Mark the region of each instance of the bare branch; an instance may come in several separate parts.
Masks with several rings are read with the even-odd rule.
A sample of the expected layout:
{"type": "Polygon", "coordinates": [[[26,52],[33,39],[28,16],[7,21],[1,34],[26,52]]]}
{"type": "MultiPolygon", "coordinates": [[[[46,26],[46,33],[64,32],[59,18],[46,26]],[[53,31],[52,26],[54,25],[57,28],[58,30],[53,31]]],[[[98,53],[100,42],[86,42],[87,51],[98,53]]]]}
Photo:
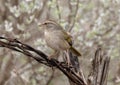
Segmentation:
{"type": "Polygon", "coordinates": [[[95,55],[92,66],[92,71],[89,76],[89,80],[88,78],[89,82],[89,85],[107,85],[107,80],[108,72],[109,68],[108,70],[109,67],[110,57],[106,56],[102,51],[101,48],[98,48],[95,54],[95,55]]]}
{"type": "MultiPolygon", "coordinates": [[[[55,59],[53,59],[49,60],[47,55],[42,52],[39,50],[35,49],[28,45],[21,42],[16,39],[12,39],[3,37],[0,37],[0,47],[3,47],[8,48],[12,50],[14,50],[28,56],[29,57],[31,57],[40,63],[41,63],[50,67],[55,67],[59,69],[61,71],[67,76],[69,80],[71,85],[107,85],[108,68],[109,68],[110,57],[106,56],[106,54],[102,52],[101,48],[100,48],[96,51],[95,56],[92,63],[93,63],[92,66],[92,70],[89,76],[88,82],[86,82],[86,81],[81,68],[80,69],[79,63],[77,57],[70,56],[71,58],[71,63],[73,67],[68,66],[66,63],[67,62],[60,62],[55,59]]],[[[53,76],[52,74],[51,79],[53,76]]]]}
{"type": "Polygon", "coordinates": [[[29,56],[27,57],[31,57],[40,63],[41,63],[50,67],[55,67],[59,69],[61,71],[72,81],[78,85],[85,85],[84,81],[71,69],[73,68],[71,68],[64,62],[60,62],[54,59],[49,60],[47,55],[42,52],[39,50],[35,49],[28,45],[21,42],[16,39],[12,39],[3,37],[0,37],[0,47],[3,47],[8,48],[12,50],[14,50],[18,52],[23,53],[23,54],[29,56]]]}
{"type": "Polygon", "coordinates": [[[53,70],[51,75],[48,81],[47,81],[46,85],[50,85],[50,83],[54,77],[54,74],[55,70],[53,70]]]}
{"type": "Polygon", "coordinates": [[[59,19],[57,20],[61,20],[61,14],[59,5],[58,0],[56,0],[56,6],[58,13],[58,17],[59,19]]]}
{"type": "Polygon", "coordinates": [[[71,15],[72,12],[73,14],[72,6],[69,1],[69,6],[70,12],[71,12],[69,16],[69,21],[70,25],[68,31],[70,32],[74,26],[76,21],[76,18],[79,6],[79,0],[77,0],[76,3],[76,8],[74,14],[71,15]]]}

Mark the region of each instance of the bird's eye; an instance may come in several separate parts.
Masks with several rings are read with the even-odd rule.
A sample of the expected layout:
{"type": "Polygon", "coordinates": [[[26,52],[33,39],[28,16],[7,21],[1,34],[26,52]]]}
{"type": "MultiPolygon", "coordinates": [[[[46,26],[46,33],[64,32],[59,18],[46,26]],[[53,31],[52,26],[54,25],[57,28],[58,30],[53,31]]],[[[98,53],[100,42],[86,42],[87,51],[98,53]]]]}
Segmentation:
{"type": "Polygon", "coordinates": [[[46,25],[47,25],[47,23],[43,23],[46,25]]]}

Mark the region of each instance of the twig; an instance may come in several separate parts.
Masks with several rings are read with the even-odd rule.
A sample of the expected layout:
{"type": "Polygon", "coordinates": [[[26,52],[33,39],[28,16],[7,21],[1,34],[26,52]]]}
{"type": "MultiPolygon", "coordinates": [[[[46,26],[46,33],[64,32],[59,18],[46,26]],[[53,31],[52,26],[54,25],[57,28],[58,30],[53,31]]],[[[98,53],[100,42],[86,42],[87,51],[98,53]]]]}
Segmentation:
{"type": "Polygon", "coordinates": [[[49,79],[46,84],[47,85],[49,85],[53,78],[54,78],[54,74],[55,70],[53,70],[51,75],[49,79]]]}
{"type": "Polygon", "coordinates": [[[58,0],[56,0],[56,7],[58,12],[58,16],[59,20],[58,18],[59,22],[61,19],[61,15],[60,8],[58,2],[58,0]]]}
{"type": "MultiPolygon", "coordinates": [[[[71,16],[69,17],[74,17],[69,19],[72,19],[68,22],[71,22],[70,25],[70,26],[68,30],[70,32],[74,26],[76,21],[76,18],[79,6],[79,0],[77,0],[76,3],[76,7],[75,11],[73,15],[70,15],[71,16]],[[74,21],[72,21],[72,20],[73,20],[74,21]]],[[[72,7],[70,3],[69,4],[69,8],[71,12],[70,14],[72,13],[72,7]]]]}
{"type": "Polygon", "coordinates": [[[104,54],[101,49],[102,48],[98,48],[95,54],[95,55],[94,59],[92,63],[93,63],[92,66],[92,70],[90,75],[89,76],[89,80],[88,78],[89,85],[107,85],[107,79],[109,67],[110,57],[109,57],[105,55],[104,54]]]}

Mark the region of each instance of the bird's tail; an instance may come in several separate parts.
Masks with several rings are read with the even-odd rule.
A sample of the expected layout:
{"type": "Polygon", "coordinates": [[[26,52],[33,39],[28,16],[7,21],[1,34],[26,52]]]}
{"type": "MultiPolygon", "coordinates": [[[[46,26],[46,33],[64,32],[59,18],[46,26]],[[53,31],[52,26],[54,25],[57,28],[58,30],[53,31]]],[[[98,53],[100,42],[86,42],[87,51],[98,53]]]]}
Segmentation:
{"type": "Polygon", "coordinates": [[[70,51],[77,56],[81,56],[81,53],[77,51],[74,47],[71,46],[70,51]]]}

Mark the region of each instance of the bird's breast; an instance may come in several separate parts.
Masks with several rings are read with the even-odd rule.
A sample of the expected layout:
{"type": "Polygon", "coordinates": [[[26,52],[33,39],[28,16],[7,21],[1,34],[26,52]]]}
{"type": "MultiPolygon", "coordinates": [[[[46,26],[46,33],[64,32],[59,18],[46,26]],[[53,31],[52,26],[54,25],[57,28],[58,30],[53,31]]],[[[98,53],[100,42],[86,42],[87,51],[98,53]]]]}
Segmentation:
{"type": "Polygon", "coordinates": [[[58,40],[59,42],[58,38],[59,40],[58,36],[55,36],[55,32],[53,32],[45,31],[44,37],[45,35],[45,40],[48,46],[56,50],[59,50],[58,43],[59,45],[58,40]]]}
{"type": "Polygon", "coordinates": [[[60,34],[62,34],[58,31],[45,31],[44,38],[45,36],[45,40],[47,44],[47,45],[55,50],[64,50],[70,47],[68,43],[67,43],[65,39],[64,41],[64,37],[63,39],[60,34]]]}

